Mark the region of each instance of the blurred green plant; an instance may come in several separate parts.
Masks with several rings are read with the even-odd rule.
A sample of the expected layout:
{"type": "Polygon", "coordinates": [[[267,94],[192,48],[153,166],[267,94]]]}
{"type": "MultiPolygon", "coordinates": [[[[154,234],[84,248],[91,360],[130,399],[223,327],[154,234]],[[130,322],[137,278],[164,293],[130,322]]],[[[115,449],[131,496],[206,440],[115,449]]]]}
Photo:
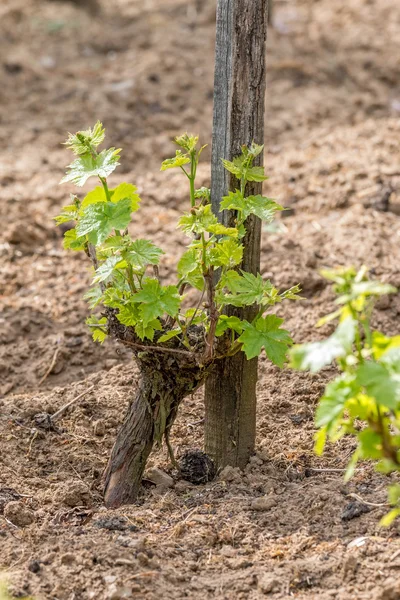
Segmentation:
{"type": "MultiPolygon", "coordinates": [[[[315,422],[318,429],[315,438],[315,451],[322,455],[327,439],[334,443],[345,435],[355,436],[358,445],[350,460],[345,476],[346,481],[351,478],[359,460],[374,460],[378,471],[388,473],[400,470],[400,336],[389,337],[371,328],[371,317],[375,303],[382,295],[396,293],[397,289],[390,285],[369,279],[367,268],[363,267],[357,271],[353,268],[340,268],[322,271],[322,275],[333,283],[338,309],[321,319],[316,326],[320,326],[337,319],[339,323],[333,334],[323,341],[296,345],[290,351],[291,368],[315,373],[334,362],[341,374],[328,384],[317,408],[315,422]]],[[[380,522],[388,526],[400,513],[400,485],[394,485],[389,488],[389,501],[393,508],[380,522]]]]}

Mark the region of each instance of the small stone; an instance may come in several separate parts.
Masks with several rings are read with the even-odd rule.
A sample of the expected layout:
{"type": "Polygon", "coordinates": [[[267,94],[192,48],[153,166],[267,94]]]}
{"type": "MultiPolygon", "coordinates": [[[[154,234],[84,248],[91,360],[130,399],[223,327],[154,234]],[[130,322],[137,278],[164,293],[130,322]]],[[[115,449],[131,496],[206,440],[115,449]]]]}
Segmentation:
{"type": "Polygon", "coordinates": [[[93,430],[95,435],[100,437],[105,435],[106,429],[105,424],[103,420],[98,420],[93,423],[93,430]]]}
{"type": "Polygon", "coordinates": [[[128,586],[117,586],[116,584],[112,584],[108,590],[107,600],[121,600],[128,599],[133,597],[133,592],[132,587],[128,586]]]}
{"type": "Polygon", "coordinates": [[[264,496],[264,497],[257,498],[252,501],[251,504],[250,508],[253,510],[260,511],[267,511],[276,506],[277,505],[277,501],[272,497],[268,496],[264,496]]]}
{"type": "Polygon", "coordinates": [[[273,593],[273,592],[278,590],[279,586],[279,582],[277,579],[270,575],[262,575],[258,582],[258,589],[264,594],[268,594],[273,593]]]}
{"type": "Polygon", "coordinates": [[[166,488],[170,488],[174,486],[174,481],[172,477],[160,469],[156,467],[148,470],[145,475],[145,478],[154,483],[158,487],[166,488]]]}
{"type": "Polygon", "coordinates": [[[28,568],[28,570],[33,573],[37,573],[40,572],[41,568],[41,566],[38,560],[33,560],[29,563],[28,568]]]}
{"type": "Polygon", "coordinates": [[[187,492],[195,487],[192,483],[183,479],[178,481],[175,485],[175,491],[178,493],[183,493],[187,492]]]}
{"type": "Polygon", "coordinates": [[[67,487],[62,489],[57,495],[57,499],[68,506],[73,507],[85,505],[89,504],[91,499],[89,489],[87,485],[82,482],[78,481],[79,482],[74,482],[67,487]]]}
{"type": "Polygon", "coordinates": [[[23,502],[19,501],[12,501],[7,504],[4,509],[4,516],[15,525],[19,527],[23,527],[27,526],[31,524],[35,521],[35,516],[33,511],[26,506],[23,502]]]}
{"type": "Polygon", "coordinates": [[[241,481],[242,477],[242,473],[240,469],[238,467],[226,466],[221,472],[219,476],[220,479],[227,482],[237,482],[241,481]]]}
{"type": "Polygon", "coordinates": [[[75,558],[74,554],[70,553],[65,553],[60,557],[60,561],[62,565],[70,565],[74,563],[75,562],[75,558]]]}
{"type": "Polygon", "coordinates": [[[221,547],[220,554],[228,558],[230,558],[235,557],[237,552],[236,551],[232,546],[228,545],[224,545],[221,547]]]}

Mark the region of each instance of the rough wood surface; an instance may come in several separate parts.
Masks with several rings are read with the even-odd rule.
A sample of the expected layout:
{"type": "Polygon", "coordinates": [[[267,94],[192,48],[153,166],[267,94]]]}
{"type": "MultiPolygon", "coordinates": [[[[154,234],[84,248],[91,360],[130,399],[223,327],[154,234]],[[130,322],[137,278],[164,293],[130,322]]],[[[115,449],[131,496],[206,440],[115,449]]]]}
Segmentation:
{"type": "MultiPolygon", "coordinates": [[[[216,59],[215,71],[211,193],[213,210],[225,225],[229,226],[236,215],[231,211],[218,212],[222,196],[237,186],[236,179],[222,167],[221,158],[231,159],[241,153],[241,146],[255,141],[261,145],[264,141],[265,57],[265,45],[267,29],[268,0],[218,0],[217,10],[216,59]]],[[[219,361],[206,382],[206,395],[205,444],[206,450],[216,461],[218,466],[231,465],[244,467],[255,447],[257,359],[247,361],[242,352],[233,357],[219,361]]],[[[251,217],[246,224],[247,230],[242,268],[253,273],[259,271],[261,224],[259,219],[251,217]]],[[[242,318],[251,319],[255,310],[251,307],[243,310],[234,309],[230,314],[238,314],[242,318]]],[[[261,183],[250,183],[245,191],[249,194],[261,193],[261,183]]],[[[257,164],[262,164],[263,156],[259,155],[257,164]]]]}

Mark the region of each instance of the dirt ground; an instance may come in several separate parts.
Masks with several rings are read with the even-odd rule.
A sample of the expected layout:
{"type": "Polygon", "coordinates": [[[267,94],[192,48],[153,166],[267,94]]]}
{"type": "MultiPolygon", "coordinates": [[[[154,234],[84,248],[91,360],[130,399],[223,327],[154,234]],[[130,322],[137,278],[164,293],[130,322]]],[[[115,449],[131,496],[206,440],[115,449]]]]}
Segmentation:
{"type": "MultiPolygon", "coordinates": [[[[112,343],[93,345],[84,322],[88,309],[82,298],[91,276],[85,258],[62,251],[61,234],[50,220],[68,200],[68,188],[57,186],[69,157],[60,144],[67,133],[103,120],[110,144],[123,148],[123,164],[113,179],[137,183],[144,202],[130,233],[148,236],[166,251],[161,270],[163,280],[171,280],[183,241],[175,229],[177,215],[187,204],[187,190],[178,173],[160,174],[159,162],[172,153],[171,137],[186,130],[197,132],[206,144],[211,135],[215,0],[118,0],[95,3],[34,0],[2,0],[0,10],[0,376],[0,567],[5,571],[15,598],[31,594],[38,600],[181,599],[225,599],[400,600],[400,525],[382,531],[377,522],[385,512],[387,478],[374,474],[371,464],[360,465],[352,482],[344,485],[341,472],[353,450],[351,439],[329,448],[323,458],[313,456],[313,411],[320,393],[333,373],[329,368],[316,376],[279,370],[262,358],[259,366],[257,452],[244,472],[227,468],[213,483],[195,487],[181,480],[166,490],[147,485],[138,504],[107,512],[101,501],[101,474],[138,377],[130,356],[112,343]],[[87,392],[59,421],[60,432],[36,432],[32,416],[43,411],[52,413],[82,392],[87,392]],[[2,512],[9,502],[15,502],[14,524],[2,512]],[[262,509],[255,499],[267,496],[262,509]]],[[[307,300],[279,308],[296,341],[314,340],[330,331],[313,329],[315,321],[332,308],[332,295],[318,274],[320,267],[366,263],[378,277],[400,287],[400,57],[400,4],[395,0],[275,0],[274,23],[268,34],[268,78],[266,120],[267,193],[290,209],[277,233],[264,232],[261,269],[280,287],[301,283],[307,300]]],[[[178,455],[203,445],[202,390],[183,404],[172,440],[178,455]]],[[[374,323],[388,334],[399,333],[400,297],[380,300],[374,323]]],[[[164,449],[152,454],[150,464],[171,472],[164,449]]],[[[209,150],[200,171],[199,184],[208,184],[209,150]]]]}

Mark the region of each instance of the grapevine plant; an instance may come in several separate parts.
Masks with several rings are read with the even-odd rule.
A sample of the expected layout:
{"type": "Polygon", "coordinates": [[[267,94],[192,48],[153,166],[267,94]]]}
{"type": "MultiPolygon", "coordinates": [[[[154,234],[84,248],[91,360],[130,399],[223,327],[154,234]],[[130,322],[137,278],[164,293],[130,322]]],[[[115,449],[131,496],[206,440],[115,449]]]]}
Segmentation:
{"type": "Polygon", "coordinates": [[[181,400],[202,384],[214,361],[243,351],[248,359],[258,356],[263,348],[271,361],[280,367],[284,365],[288,349],[292,343],[289,333],[282,327],[283,319],[267,311],[282,300],[298,298],[298,285],[280,293],[269,280],[240,269],[247,218],[252,214],[269,223],[282,208],[273,200],[262,195],[246,195],[247,181],[265,181],[264,168],[253,164],[263,148],[253,143],[232,161],[223,160],[225,168],[238,179],[238,187],[221,200],[221,210],[235,210],[236,218],[233,227],[224,227],[212,212],[209,189],[195,187],[196,172],[203,147],[198,148],[198,137],[185,134],[174,139],[178,148],[174,156],[162,163],[161,170],[179,169],[189,184],[190,209],[179,218],[178,227],[188,238],[188,245],[177,266],[178,276],[176,285],[164,285],[158,269],[163,250],[146,239],[132,239],[127,229],[132,217],[139,207],[140,199],[136,186],[124,182],[112,189],[106,180],[119,164],[121,150],[113,148],[97,150],[106,134],[100,121],[93,128],[70,135],[65,144],[76,156],[62,182],[82,186],[93,176],[100,184],[82,198],[72,194],[70,202],[56,219],[58,224],[73,222],[73,226],[64,235],[64,248],[76,251],[84,251],[93,264],[93,285],[85,296],[95,313],[87,320],[95,341],[102,342],[109,335],[132,350],[142,376],[138,392],[130,407],[115,444],[105,475],[105,499],[107,504],[115,506],[135,499],[148,455],[154,443],[165,439],[172,461],[174,461],[169,435],[181,400]],[[258,313],[251,322],[224,314],[228,306],[240,307],[258,305],[258,313]],[[184,293],[190,288],[197,289],[197,300],[194,306],[187,306],[184,293]]]}
{"type": "MultiPolygon", "coordinates": [[[[349,480],[354,473],[358,461],[364,459],[375,461],[380,472],[387,473],[400,471],[400,336],[389,337],[371,328],[371,317],[376,300],[383,295],[397,292],[393,286],[369,279],[367,269],[363,267],[357,271],[353,268],[340,268],[321,272],[332,283],[336,295],[337,310],[318,321],[319,326],[338,318],[339,323],[333,334],[323,341],[293,346],[291,353],[291,367],[315,373],[335,361],[340,374],[328,384],[318,406],[315,419],[317,430],[315,447],[317,454],[322,454],[327,439],[334,442],[346,435],[354,436],[358,444],[346,470],[345,479],[349,480]]],[[[400,485],[392,485],[389,490],[389,501],[395,506],[382,520],[382,524],[388,524],[400,514],[400,485]]]]}

